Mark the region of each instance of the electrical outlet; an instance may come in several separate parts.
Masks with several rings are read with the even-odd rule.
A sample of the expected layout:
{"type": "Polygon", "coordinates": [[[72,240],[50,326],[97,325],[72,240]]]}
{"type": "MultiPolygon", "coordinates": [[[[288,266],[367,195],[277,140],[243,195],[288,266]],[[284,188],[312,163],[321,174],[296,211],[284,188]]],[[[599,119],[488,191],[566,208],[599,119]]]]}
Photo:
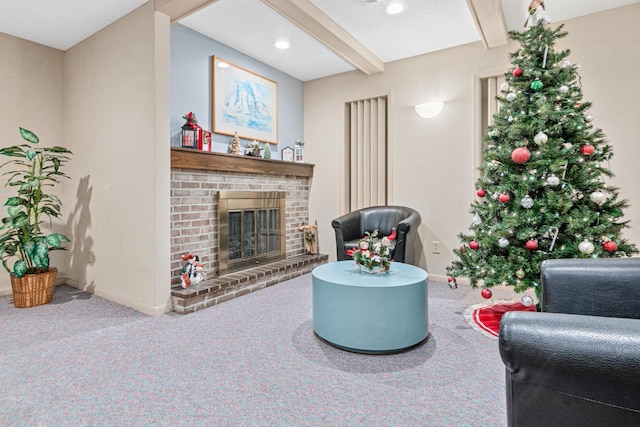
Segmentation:
{"type": "Polygon", "coordinates": [[[440,252],[440,241],[432,241],[432,252],[435,254],[439,254],[440,252]]]}

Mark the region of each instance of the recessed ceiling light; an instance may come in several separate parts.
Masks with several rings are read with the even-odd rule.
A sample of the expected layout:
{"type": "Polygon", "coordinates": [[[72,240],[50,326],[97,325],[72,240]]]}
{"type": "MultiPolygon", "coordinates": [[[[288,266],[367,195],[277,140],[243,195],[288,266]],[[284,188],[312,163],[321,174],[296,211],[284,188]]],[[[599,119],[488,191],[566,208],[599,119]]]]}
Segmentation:
{"type": "Polygon", "coordinates": [[[401,2],[392,2],[385,9],[388,14],[398,14],[406,10],[407,6],[405,3],[401,2]]]}
{"type": "Polygon", "coordinates": [[[274,45],[277,49],[287,49],[290,47],[290,43],[288,41],[284,40],[279,40],[275,42],[274,45]]]}

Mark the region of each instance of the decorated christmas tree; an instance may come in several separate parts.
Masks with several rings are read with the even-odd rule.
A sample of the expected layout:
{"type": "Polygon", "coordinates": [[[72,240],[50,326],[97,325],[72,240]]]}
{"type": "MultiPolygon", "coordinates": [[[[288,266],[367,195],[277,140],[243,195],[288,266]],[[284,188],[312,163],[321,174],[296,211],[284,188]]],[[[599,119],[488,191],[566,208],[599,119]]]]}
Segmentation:
{"type": "Polygon", "coordinates": [[[543,15],[533,20],[533,10],[526,31],[509,33],[510,38],[518,41],[522,47],[510,55],[512,66],[507,74],[498,97],[500,107],[483,138],[483,160],[476,186],[476,197],[470,208],[472,219],[470,234],[459,234],[462,246],[454,251],[458,258],[447,270],[450,287],[456,288],[456,277],[466,276],[474,287],[482,287],[482,297],[491,298],[490,288],[497,285],[512,286],[516,292],[523,293],[522,302],[527,306],[534,300],[526,291],[532,289],[540,297],[540,269],[542,261],[553,258],[599,258],[629,256],[639,250],[622,237],[621,231],[629,225],[623,218],[623,210],[629,203],[618,198],[618,189],[607,183],[606,178],[614,176],[609,166],[613,152],[602,131],[593,126],[590,111],[591,103],[582,100],[582,85],[577,66],[569,61],[570,50],[554,51],[554,41],[567,35],[560,26],[552,29],[542,8],[537,5],[543,15]]]}

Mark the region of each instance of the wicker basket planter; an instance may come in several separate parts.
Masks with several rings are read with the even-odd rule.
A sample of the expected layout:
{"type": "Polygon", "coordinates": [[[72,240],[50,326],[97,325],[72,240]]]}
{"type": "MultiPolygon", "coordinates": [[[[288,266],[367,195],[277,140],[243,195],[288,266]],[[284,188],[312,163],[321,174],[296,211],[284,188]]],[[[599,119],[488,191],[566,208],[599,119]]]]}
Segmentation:
{"type": "Polygon", "coordinates": [[[57,268],[50,268],[47,272],[34,274],[27,274],[22,277],[18,277],[13,274],[10,275],[14,300],[14,304],[16,308],[26,308],[33,307],[49,303],[51,301],[57,272],[57,268]]]}

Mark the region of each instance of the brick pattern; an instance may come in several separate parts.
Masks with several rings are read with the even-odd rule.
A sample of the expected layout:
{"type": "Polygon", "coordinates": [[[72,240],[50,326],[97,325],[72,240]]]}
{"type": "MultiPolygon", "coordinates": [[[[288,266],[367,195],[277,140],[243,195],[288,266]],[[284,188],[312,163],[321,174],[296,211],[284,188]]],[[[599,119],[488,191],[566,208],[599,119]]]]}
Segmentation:
{"type": "Polygon", "coordinates": [[[221,190],[232,191],[285,191],[285,247],[287,259],[304,254],[303,234],[298,227],[309,223],[308,201],[310,186],[310,178],[293,176],[261,174],[249,174],[234,172],[171,168],[171,287],[180,284],[180,275],[184,262],[180,259],[184,254],[191,253],[200,256],[200,262],[204,264],[204,271],[207,278],[215,278],[219,270],[217,231],[217,192],[221,190]]]}
{"type": "Polygon", "coordinates": [[[317,255],[300,255],[283,260],[219,277],[193,285],[186,289],[178,288],[172,290],[171,298],[173,311],[179,314],[187,314],[210,307],[219,303],[283,282],[310,272],[317,266],[326,263],[328,259],[328,255],[315,254],[317,255]]]}

